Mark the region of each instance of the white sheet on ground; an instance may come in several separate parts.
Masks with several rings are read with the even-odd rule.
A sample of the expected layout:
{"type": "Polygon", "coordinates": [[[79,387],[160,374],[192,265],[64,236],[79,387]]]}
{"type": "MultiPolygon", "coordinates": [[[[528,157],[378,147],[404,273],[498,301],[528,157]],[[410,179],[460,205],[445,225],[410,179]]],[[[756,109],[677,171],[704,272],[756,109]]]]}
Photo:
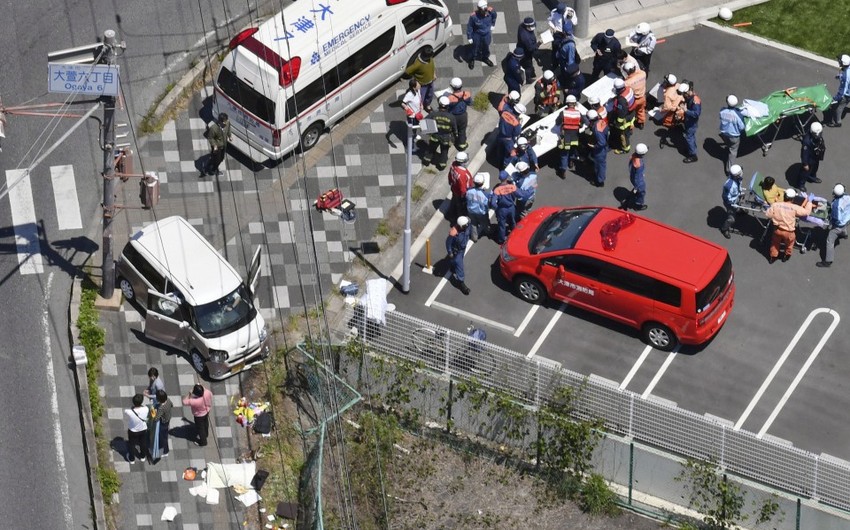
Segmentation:
{"type": "Polygon", "coordinates": [[[256,462],[242,462],[244,463],[232,464],[208,463],[207,470],[206,485],[210,488],[221,488],[239,485],[251,489],[250,483],[256,472],[256,462]]]}

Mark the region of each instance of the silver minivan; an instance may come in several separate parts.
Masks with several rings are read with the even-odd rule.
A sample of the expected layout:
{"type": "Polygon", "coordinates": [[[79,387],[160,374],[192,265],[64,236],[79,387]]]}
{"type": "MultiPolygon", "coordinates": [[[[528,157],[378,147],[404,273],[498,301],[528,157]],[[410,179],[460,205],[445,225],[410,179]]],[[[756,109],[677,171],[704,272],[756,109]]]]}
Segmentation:
{"type": "Polygon", "coordinates": [[[259,278],[261,247],[255,252],[245,281],[219,252],[183,217],[172,216],[148,225],[132,236],[122,251],[116,266],[117,283],[126,299],[138,305],[145,313],[144,335],[155,341],[188,353],[194,368],[212,379],[223,379],[261,362],[269,355],[268,329],[254,302],[255,289],[259,278]]]}

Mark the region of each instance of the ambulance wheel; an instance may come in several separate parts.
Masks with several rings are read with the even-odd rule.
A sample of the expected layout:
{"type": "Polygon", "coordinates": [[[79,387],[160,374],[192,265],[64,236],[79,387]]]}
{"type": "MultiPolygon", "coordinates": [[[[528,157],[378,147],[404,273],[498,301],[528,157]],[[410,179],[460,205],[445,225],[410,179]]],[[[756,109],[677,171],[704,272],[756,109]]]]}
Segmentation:
{"type": "Polygon", "coordinates": [[[534,304],[541,304],[545,302],[547,298],[547,293],[543,285],[537,280],[529,276],[520,276],[514,280],[514,288],[518,296],[527,302],[534,304]]]}
{"type": "Polygon", "coordinates": [[[135,298],[135,292],[133,287],[131,283],[125,278],[119,276],[118,284],[121,291],[127,301],[133,301],[135,298]]]}
{"type": "Polygon", "coordinates": [[[642,330],[643,340],[652,347],[661,351],[668,352],[673,350],[678,344],[678,340],[674,333],[668,327],[656,322],[649,322],[643,326],[642,330]]]}
{"type": "Polygon", "coordinates": [[[306,129],[302,135],[301,140],[301,151],[305,152],[314,147],[318,142],[324,130],[324,123],[320,122],[316,122],[306,129]]]}

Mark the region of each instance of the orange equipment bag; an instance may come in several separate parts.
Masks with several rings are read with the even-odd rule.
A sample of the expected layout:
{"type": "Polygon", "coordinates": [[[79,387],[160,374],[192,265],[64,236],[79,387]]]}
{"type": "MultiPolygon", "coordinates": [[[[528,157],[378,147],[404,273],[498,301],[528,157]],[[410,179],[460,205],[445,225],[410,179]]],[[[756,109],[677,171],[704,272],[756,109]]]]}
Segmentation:
{"type": "Polygon", "coordinates": [[[343,197],[341,192],[338,188],[334,188],[325,192],[320,195],[315,204],[317,210],[322,211],[337,208],[341,205],[343,197]]]}

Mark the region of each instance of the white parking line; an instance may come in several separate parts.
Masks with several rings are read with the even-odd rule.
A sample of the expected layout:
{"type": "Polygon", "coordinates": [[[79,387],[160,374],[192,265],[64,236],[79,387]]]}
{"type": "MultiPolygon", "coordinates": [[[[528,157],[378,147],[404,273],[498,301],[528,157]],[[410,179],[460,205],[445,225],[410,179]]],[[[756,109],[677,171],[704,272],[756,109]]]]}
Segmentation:
{"type": "Polygon", "coordinates": [[[532,358],[540,347],[557,322],[565,312],[567,305],[563,303],[552,317],[544,330],[527,355],[528,359],[532,358]]]}
{"type": "Polygon", "coordinates": [[[637,372],[652,350],[653,349],[650,345],[646,345],[642,353],[626,377],[619,386],[619,390],[624,390],[628,385],[631,380],[637,372]]]}
{"type": "Polygon", "coordinates": [[[648,397],[670,365],[677,354],[678,346],[676,349],[669,353],[663,364],[643,393],[641,397],[645,399],[648,397]]]}
{"type": "Polygon", "coordinates": [[[540,306],[538,305],[533,305],[529,311],[526,316],[523,320],[520,325],[516,330],[514,334],[515,337],[519,337],[525,329],[528,324],[536,313],[540,306]]]}
{"type": "MultiPolygon", "coordinates": [[[[838,317],[837,313],[827,308],[819,308],[814,310],[810,313],[775,364],[771,371],[763,382],[761,386],[754,396],[742,415],[734,426],[734,430],[739,430],[779,371],[816,315],[827,312],[833,314],[836,319],[838,317]]],[[[832,328],[828,331],[831,335],[832,328]]]]}
{"type": "Polygon", "coordinates": [[[767,420],[759,431],[757,437],[762,438],[786,403],[806,373],[818,356],[821,350],[841,320],[837,312],[830,309],[820,308],[810,313],[810,317],[816,313],[827,312],[833,317],[833,321],[809,356],[806,362],[798,372],[795,378],[782,397],[767,420]]]}
{"type": "Polygon", "coordinates": [[[514,328],[496,321],[485,318],[473,313],[436,301],[432,302],[432,307],[442,310],[451,314],[469,319],[471,321],[476,321],[481,323],[488,327],[498,329],[504,332],[511,334],[515,332],[514,328]]]}

